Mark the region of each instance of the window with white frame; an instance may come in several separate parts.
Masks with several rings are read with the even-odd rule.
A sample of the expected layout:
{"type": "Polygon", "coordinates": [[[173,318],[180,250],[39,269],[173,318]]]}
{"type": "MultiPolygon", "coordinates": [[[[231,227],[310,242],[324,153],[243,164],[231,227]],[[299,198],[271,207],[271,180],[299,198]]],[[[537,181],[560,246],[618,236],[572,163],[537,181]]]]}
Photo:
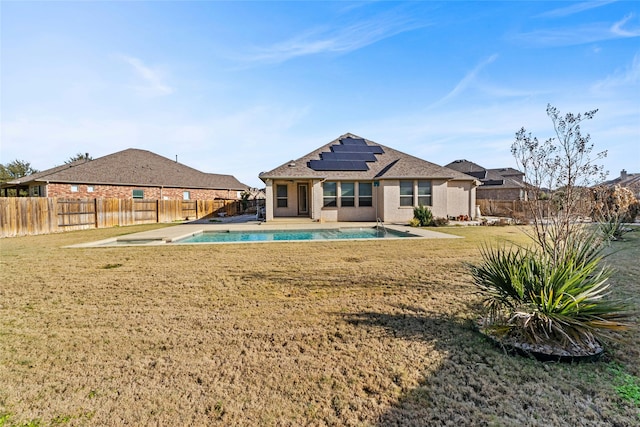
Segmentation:
{"type": "Polygon", "coordinates": [[[324,182],[323,187],[323,207],[337,207],[337,182],[324,182]]]}
{"type": "Polygon", "coordinates": [[[79,190],[79,189],[78,185],[71,185],[70,187],[70,191],[73,192],[78,192],[79,190]]]}
{"type": "Polygon", "coordinates": [[[372,206],[372,183],[368,182],[360,182],[358,185],[358,207],[368,207],[372,206]]]}
{"type": "Polygon", "coordinates": [[[400,206],[408,206],[406,207],[414,206],[414,184],[413,180],[409,181],[402,180],[400,183],[400,206]]]}
{"type": "Polygon", "coordinates": [[[276,199],[277,207],[280,208],[286,208],[288,205],[288,186],[286,185],[276,185],[276,199]]]}
{"type": "Polygon", "coordinates": [[[139,189],[135,189],[133,190],[132,191],[132,198],[135,199],[144,199],[144,190],[139,189]]]}
{"type": "Polygon", "coordinates": [[[341,207],[355,207],[355,182],[341,182],[340,187],[340,195],[341,199],[340,204],[341,207]]]}
{"type": "Polygon", "coordinates": [[[190,200],[190,191],[183,191],[183,200],[190,200]]]}
{"type": "Polygon", "coordinates": [[[418,183],[418,205],[427,206],[432,206],[432,188],[431,181],[427,181],[419,180],[418,183]]]}
{"type": "Polygon", "coordinates": [[[94,186],[90,185],[88,186],[87,187],[87,192],[91,193],[94,192],[94,186]]]}

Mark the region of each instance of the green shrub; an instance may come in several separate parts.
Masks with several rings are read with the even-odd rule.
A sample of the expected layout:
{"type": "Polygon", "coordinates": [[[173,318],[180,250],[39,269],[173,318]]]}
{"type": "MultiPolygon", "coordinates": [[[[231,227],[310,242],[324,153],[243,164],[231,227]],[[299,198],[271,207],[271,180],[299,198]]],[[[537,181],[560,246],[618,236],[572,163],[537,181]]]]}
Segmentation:
{"type": "Polygon", "coordinates": [[[432,225],[433,221],[433,215],[429,208],[422,205],[418,205],[420,206],[414,208],[414,218],[419,221],[419,226],[428,226],[432,225]]]}
{"type": "Polygon", "coordinates": [[[600,247],[592,236],[584,236],[572,240],[562,259],[554,259],[551,254],[539,249],[516,247],[482,248],[482,264],[469,266],[473,281],[483,298],[486,310],[485,326],[496,334],[503,334],[530,343],[553,342],[566,347],[570,345],[593,346],[597,339],[609,332],[622,330],[629,326],[621,320],[628,317],[627,307],[620,302],[607,299],[609,285],[607,281],[613,272],[608,267],[599,267],[602,259],[598,254],[600,247]]]}

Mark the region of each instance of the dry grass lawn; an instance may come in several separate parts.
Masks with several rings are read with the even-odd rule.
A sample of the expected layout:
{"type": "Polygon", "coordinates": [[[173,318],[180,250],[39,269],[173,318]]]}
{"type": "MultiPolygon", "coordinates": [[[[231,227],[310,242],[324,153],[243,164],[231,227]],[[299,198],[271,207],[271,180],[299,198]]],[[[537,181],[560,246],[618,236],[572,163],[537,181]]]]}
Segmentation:
{"type": "MultiPolygon", "coordinates": [[[[0,426],[97,425],[101,426],[144,425],[386,426],[390,425],[513,426],[632,426],[640,424],[640,402],[634,403],[634,383],[640,388],[640,335],[637,329],[625,333],[619,342],[608,343],[606,359],[594,364],[542,363],[522,357],[508,356],[472,330],[472,321],[478,301],[463,262],[478,260],[478,245],[488,241],[526,241],[517,227],[442,228],[465,239],[254,244],[66,249],[61,247],[147,229],[150,225],[0,240],[0,426]],[[630,398],[620,394],[624,380],[631,384],[630,398]]],[[[621,270],[614,279],[614,293],[640,306],[640,234],[639,230],[615,247],[626,249],[608,258],[621,270]]]]}

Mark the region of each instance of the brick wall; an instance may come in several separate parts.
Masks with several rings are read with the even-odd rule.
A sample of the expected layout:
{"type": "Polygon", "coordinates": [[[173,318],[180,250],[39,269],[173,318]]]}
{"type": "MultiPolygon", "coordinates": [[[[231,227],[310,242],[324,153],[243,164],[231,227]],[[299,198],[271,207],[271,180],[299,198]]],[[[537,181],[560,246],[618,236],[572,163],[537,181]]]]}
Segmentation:
{"type": "Polygon", "coordinates": [[[238,199],[238,191],[232,190],[217,190],[195,189],[171,188],[149,187],[121,186],[74,184],[64,184],[55,183],[47,185],[46,193],[41,196],[64,198],[110,198],[129,199],[133,198],[133,190],[143,190],[143,199],[161,200],[165,199],[170,200],[182,200],[184,191],[188,191],[190,200],[238,199]],[[90,187],[93,187],[93,191],[89,191],[90,187]],[[72,191],[72,185],[74,189],[78,191],[72,191]]]}

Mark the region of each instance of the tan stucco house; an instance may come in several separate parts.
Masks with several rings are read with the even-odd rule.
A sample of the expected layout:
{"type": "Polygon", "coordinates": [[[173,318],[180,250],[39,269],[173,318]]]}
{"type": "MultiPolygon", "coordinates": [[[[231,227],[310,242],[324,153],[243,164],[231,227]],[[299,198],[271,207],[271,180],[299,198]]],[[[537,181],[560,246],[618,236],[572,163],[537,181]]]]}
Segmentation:
{"type": "Polygon", "coordinates": [[[413,208],[421,204],[429,207],[435,217],[474,217],[476,210],[476,187],[480,184],[475,178],[404,153],[352,134],[348,133],[298,159],[289,161],[270,171],[261,173],[259,177],[266,185],[266,221],[284,217],[305,217],[318,221],[374,221],[378,218],[386,222],[406,222],[413,218],[413,208]]]}

